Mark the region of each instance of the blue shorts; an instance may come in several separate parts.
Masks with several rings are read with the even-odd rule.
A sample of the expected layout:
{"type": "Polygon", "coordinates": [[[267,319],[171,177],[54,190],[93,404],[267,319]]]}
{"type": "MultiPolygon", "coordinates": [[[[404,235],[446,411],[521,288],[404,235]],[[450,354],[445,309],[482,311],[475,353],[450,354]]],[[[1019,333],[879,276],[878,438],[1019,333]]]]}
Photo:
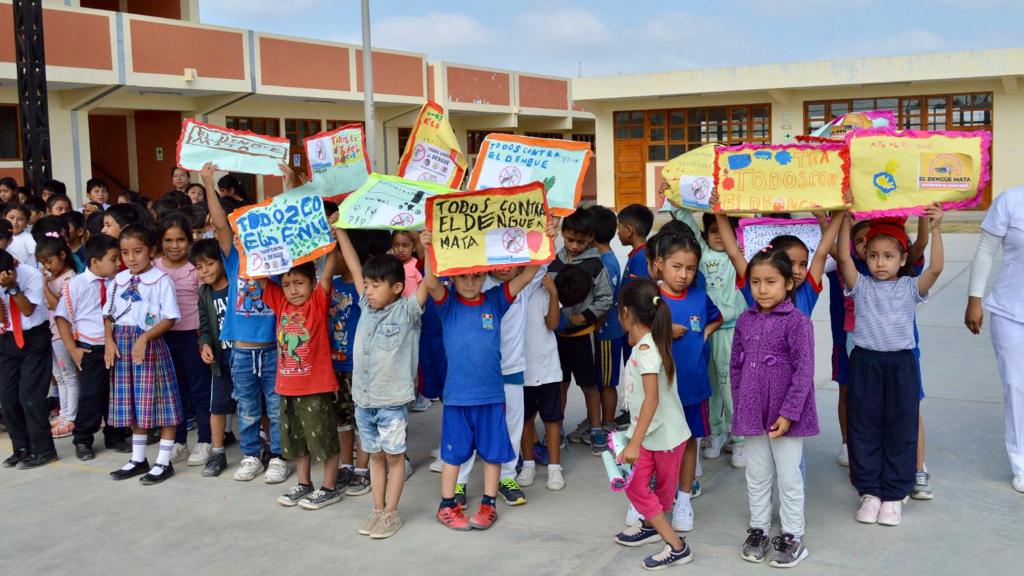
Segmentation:
{"type": "Polygon", "coordinates": [[[606,387],[616,388],[618,386],[622,362],[622,351],[619,339],[609,340],[595,339],[595,370],[597,378],[598,389],[602,389],[606,387]]]}
{"type": "Polygon", "coordinates": [[[433,399],[442,397],[447,370],[446,356],[442,337],[438,335],[434,336],[423,335],[420,340],[419,351],[419,374],[421,381],[420,393],[427,398],[433,399]]]}
{"type": "Polygon", "coordinates": [[[382,452],[393,455],[406,453],[407,405],[375,408],[355,407],[355,419],[362,450],[371,454],[382,452]]]}
{"type": "Polygon", "coordinates": [[[440,458],[447,464],[460,465],[466,462],[475,450],[486,463],[499,464],[511,461],[516,457],[511,444],[505,417],[505,402],[471,406],[453,406],[445,404],[443,408],[440,458]]]}
{"type": "Polygon", "coordinates": [[[711,429],[709,415],[709,401],[705,400],[694,404],[683,406],[685,418],[693,438],[702,438],[709,435],[711,429]]]}

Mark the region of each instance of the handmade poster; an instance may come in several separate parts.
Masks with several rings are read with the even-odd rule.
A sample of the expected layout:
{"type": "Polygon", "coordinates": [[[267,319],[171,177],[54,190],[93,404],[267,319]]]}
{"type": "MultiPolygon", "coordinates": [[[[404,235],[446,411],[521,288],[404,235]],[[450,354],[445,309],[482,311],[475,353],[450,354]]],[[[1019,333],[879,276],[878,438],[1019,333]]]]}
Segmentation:
{"type": "Polygon", "coordinates": [[[302,186],[286,192],[258,204],[238,209],[229,216],[241,258],[240,268],[243,274],[251,279],[285,273],[294,266],[313,260],[333,250],[336,242],[323,210],[323,198],[315,187],[302,186]]]}
{"type": "Polygon", "coordinates": [[[551,261],[555,254],[553,240],[545,234],[548,220],[548,209],[543,186],[538,182],[532,182],[523,186],[466,192],[432,197],[427,202],[427,229],[434,234],[430,251],[432,269],[436,275],[447,275],[480,272],[517,265],[541,265],[551,261]]]}
{"type": "Polygon", "coordinates": [[[846,146],[840,143],[762,145],[752,144],[716,148],[714,185],[717,189],[720,205],[713,208],[723,212],[790,212],[849,207],[848,182],[848,160],[845,154],[846,146]]]}
{"type": "Polygon", "coordinates": [[[716,144],[706,144],[670,160],[662,170],[662,175],[669,184],[669,189],[665,192],[666,198],[678,205],[697,210],[711,210],[710,198],[714,188],[714,165],[716,144]]]}
{"type": "Polygon", "coordinates": [[[471,176],[468,188],[474,190],[498,187],[515,187],[535,181],[541,182],[547,192],[547,202],[552,215],[565,216],[574,212],[582,193],[583,182],[592,154],[589,143],[501,134],[489,134],[484,140],[471,176]]]}
{"type": "Polygon", "coordinates": [[[739,222],[737,230],[737,238],[743,250],[745,260],[749,262],[759,251],[767,247],[775,237],[782,235],[793,235],[802,240],[809,249],[809,260],[813,257],[815,250],[820,243],[822,234],[819,222],[815,219],[753,218],[742,218],[739,222]]]}
{"type": "Polygon", "coordinates": [[[462,153],[451,125],[441,105],[428,100],[423,106],[415,123],[398,167],[398,175],[403,178],[440,184],[450,188],[459,188],[464,178],[468,164],[466,156],[462,153]]]}
{"type": "Polygon", "coordinates": [[[984,131],[965,132],[893,131],[878,129],[852,132],[847,139],[850,161],[850,186],[854,196],[853,211],[857,218],[873,218],[883,216],[922,215],[924,207],[938,201],[945,210],[970,208],[978,204],[989,181],[991,133],[984,131]]]}
{"type": "Polygon", "coordinates": [[[874,128],[897,128],[897,123],[894,112],[890,110],[852,112],[838,117],[813,132],[808,136],[797,136],[797,140],[801,142],[844,141],[847,135],[853,131],[874,128]]]}
{"type": "Polygon", "coordinates": [[[200,171],[205,163],[212,162],[222,171],[267,175],[282,175],[278,164],[287,163],[289,155],[289,139],[260,135],[246,131],[239,131],[207,124],[190,119],[185,119],[182,124],[182,130],[177,144],[176,159],[177,165],[187,170],[200,171]]]}
{"type": "Polygon", "coordinates": [[[319,182],[326,197],[333,199],[339,198],[357,189],[365,182],[370,171],[370,161],[366,148],[364,129],[361,124],[348,124],[331,131],[323,132],[308,137],[303,140],[303,145],[306,152],[308,167],[308,175],[311,181],[319,182]]]}
{"type": "Polygon", "coordinates": [[[436,195],[453,194],[455,190],[433,183],[371,173],[364,184],[345,199],[339,207],[339,216],[335,226],[347,229],[423,230],[425,221],[427,200],[436,195]]]}

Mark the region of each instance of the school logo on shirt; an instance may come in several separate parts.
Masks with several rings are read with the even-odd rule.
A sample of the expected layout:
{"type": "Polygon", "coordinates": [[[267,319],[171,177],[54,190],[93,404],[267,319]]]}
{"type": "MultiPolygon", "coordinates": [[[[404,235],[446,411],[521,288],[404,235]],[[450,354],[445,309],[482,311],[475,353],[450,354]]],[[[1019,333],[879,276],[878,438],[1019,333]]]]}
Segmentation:
{"type": "Polygon", "coordinates": [[[701,319],[699,315],[691,315],[689,319],[690,326],[689,330],[692,332],[702,332],[701,323],[701,319]]]}
{"type": "Polygon", "coordinates": [[[494,330],[494,316],[491,314],[481,314],[482,324],[482,328],[486,330],[494,330]]]}
{"type": "Polygon", "coordinates": [[[300,312],[289,314],[282,314],[278,334],[278,364],[281,375],[295,376],[310,375],[312,366],[310,361],[302,361],[303,357],[310,358],[310,334],[305,325],[304,315],[300,312]]]}

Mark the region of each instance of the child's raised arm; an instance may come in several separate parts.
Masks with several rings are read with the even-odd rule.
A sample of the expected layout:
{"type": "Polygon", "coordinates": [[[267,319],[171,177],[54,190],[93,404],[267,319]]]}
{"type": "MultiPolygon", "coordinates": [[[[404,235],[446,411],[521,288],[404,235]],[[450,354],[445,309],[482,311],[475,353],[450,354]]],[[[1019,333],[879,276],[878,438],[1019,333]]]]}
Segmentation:
{"type": "Polygon", "coordinates": [[[364,291],[364,280],[362,274],[362,270],[361,263],[348,235],[346,231],[339,228],[335,228],[334,232],[339,245],[341,254],[346,266],[351,274],[358,294],[362,295],[364,291]]]}
{"type": "Polygon", "coordinates": [[[915,263],[923,257],[926,247],[928,246],[930,233],[930,222],[927,217],[923,216],[918,218],[918,229],[915,241],[910,248],[908,259],[911,264],[915,263]]]}
{"type": "MultiPolygon", "coordinates": [[[[438,301],[444,298],[445,288],[435,275],[430,264],[430,260],[429,256],[425,256],[426,259],[424,268],[425,272],[421,286],[426,286],[429,296],[436,301],[438,301]]],[[[432,233],[428,230],[424,230],[421,234],[421,243],[426,247],[431,245],[432,241],[432,233]]]]}
{"type": "MultiPolygon", "coordinates": [[[[435,280],[430,260],[426,255],[426,252],[424,248],[422,257],[423,259],[424,271],[422,280],[418,286],[415,293],[418,304],[422,309],[426,304],[427,300],[430,296],[429,286],[425,280],[429,277],[434,278],[435,280]]],[[[413,234],[417,245],[422,248],[423,244],[419,240],[418,235],[413,234]]]]}
{"type": "Polygon", "coordinates": [[[829,254],[835,251],[836,239],[839,232],[839,228],[843,219],[840,214],[835,214],[830,222],[823,230],[822,237],[808,270],[808,275],[812,277],[820,287],[823,276],[826,260],[829,254]]]}
{"type": "Polygon", "coordinates": [[[535,277],[540,267],[536,265],[524,266],[521,273],[509,281],[509,292],[514,296],[518,295],[535,277]]]}
{"type": "Polygon", "coordinates": [[[545,315],[545,322],[548,330],[555,331],[558,327],[560,323],[560,305],[558,299],[558,295],[557,288],[551,275],[545,274],[541,281],[541,285],[543,289],[547,290],[549,297],[549,308],[545,315]]]}
{"type": "Polygon", "coordinates": [[[337,249],[333,250],[326,256],[323,267],[321,271],[321,276],[319,282],[321,288],[328,292],[331,290],[333,283],[333,278],[337,271],[339,262],[339,254],[337,249]]]}
{"type": "Polygon", "coordinates": [[[226,214],[221,204],[217,189],[213,180],[214,173],[218,170],[217,166],[210,161],[203,165],[201,175],[206,191],[206,200],[210,221],[214,228],[216,237],[223,253],[226,254],[230,252],[233,238],[233,233],[226,214]]]}
{"type": "Polygon", "coordinates": [[[715,213],[717,223],[719,232],[722,238],[725,249],[736,271],[737,278],[746,278],[747,262],[737,240],[730,221],[727,215],[722,213],[715,213]]]}
{"type": "MultiPolygon", "coordinates": [[[[846,249],[838,249],[836,252],[836,258],[840,274],[842,277],[847,290],[852,290],[859,278],[859,274],[853,261],[850,251],[846,249]]],[[[850,246],[851,237],[851,215],[847,212],[833,216],[833,221],[840,220],[840,227],[838,237],[838,246],[850,246]]]]}
{"type": "Polygon", "coordinates": [[[929,291],[943,270],[944,264],[944,252],[941,231],[941,223],[943,216],[943,210],[937,202],[925,209],[925,215],[930,222],[932,239],[931,255],[927,266],[917,278],[918,294],[925,295],[929,291]]]}

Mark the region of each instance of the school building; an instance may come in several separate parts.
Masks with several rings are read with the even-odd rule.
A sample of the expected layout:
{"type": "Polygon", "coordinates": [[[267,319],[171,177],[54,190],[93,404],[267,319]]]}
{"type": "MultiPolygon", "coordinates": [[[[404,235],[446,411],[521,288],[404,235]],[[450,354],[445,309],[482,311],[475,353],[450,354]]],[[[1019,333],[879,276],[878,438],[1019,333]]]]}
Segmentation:
{"type": "MultiPolygon", "coordinates": [[[[372,51],[378,149],[370,151],[379,172],[394,172],[420,106],[427,97],[445,106],[462,148],[473,162],[487,133],[501,132],[590,142],[595,154],[584,184],[584,196],[617,208],[636,202],[653,205],[663,162],[702,143],[789,142],[848,111],[893,109],[902,128],[938,130],[992,130],[992,182],[985,197],[1024,182],[1024,48],[998,50],[726,68],[572,79],[431,60],[425,54],[381,49],[372,51]]],[[[295,171],[304,171],[303,137],[363,119],[362,50],[360,46],[200,24],[198,0],[44,0],[44,32],[53,177],[66,182],[71,196],[79,203],[89,177],[105,178],[114,190],[130,188],[155,198],[169,189],[181,119],[189,117],[220,126],[289,138],[295,171]]],[[[23,179],[11,1],[0,0],[0,175],[23,179]]],[[[244,176],[248,190],[263,198],[281,192],[280,178],[244,176]]]]}

